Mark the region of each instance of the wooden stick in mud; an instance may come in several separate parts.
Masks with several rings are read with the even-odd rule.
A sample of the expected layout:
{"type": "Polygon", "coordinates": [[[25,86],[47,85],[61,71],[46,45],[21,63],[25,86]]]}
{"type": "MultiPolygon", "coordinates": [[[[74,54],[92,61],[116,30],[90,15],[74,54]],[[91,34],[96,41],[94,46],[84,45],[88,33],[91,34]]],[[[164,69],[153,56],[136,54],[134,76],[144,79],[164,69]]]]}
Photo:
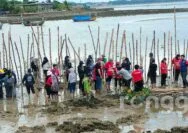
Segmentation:
{"type": "Polygon", "coordinates": [[[187,60],[187,56],[188,48],[188,39],[187,41],[186,52],[186,58],[187,60]]]}
{"type": "Polygon", "coordinates": [[[184,46],[182,52],[183,50],[183,54],[185,54],[186,49],[185,46],[186,42],[184,38],[184,46]]]}
{"type": "Polygon", "coordinates": [[[27,70],[29,67],[30,58],[29,60],[30,47],[30,37],[28,33],[28,39],[27,52],[27,68],[26,66],[27,70]]]}
{"type": "Polygon", "coordinates": [[[76,52],[74,51],[73,50],[74,54],[74,70],[76,70],[76,52]]]}
{"type": "Polygon", "coordinates": [[[170,31],[168,34],[168,66],[170,62],[170,31]]]}
{"type": "MultiPolygon", "coordinates": [[[[60,39],[59,30],[59,26],[57,27],[58,37],[57,35],[58,39],[58,57],[60,53],[60,39]]],[[[59,61],[58,60],[58,62],[59,62],[59,61]]]]}
{"type": "Polygon", "coordinates": [[[178,52],[179,55],[180,53],[180,49],[179,40],[177,40],[178,52]]]}
{"type": "Polygon", "coordinates": [[[125,32],[124,30],[122,38],[122,42],[120,52],[120,57],[119,61],[121,64],[122,55],[123,51],[122,53],[123,49],[123,48],[125,40],[125,32]]]}
{"type": "Polygon", "coordinates": [[[4,33],[2,33],[3,44],[3,48],[4,50],[2,51],[6,52],[4,54],[5,58],[3,58],[7,60],[5,61],[4,59],[4,64],[6,65],[4,65],[7,69],[8,65],[8,61],[9,63],[8,59],[7,50],[4,37],[4,33]]]}
{"type": "Polygon", "coordinates": [[[151,51],[149,52],[153,53],[154,41],[154,39],[152,39],[151,51]]]}
{"type": "Polygon", "coordinates": [[[4,37],[4,33],[2,33],[2,38],[3,42],[1,43],[3,43],[2,47],[3,59],[3,68],[5,68],[5,64],[6,66],[5,61],[5,52],[4,48],[5,44],[4,37]]]}
{"type": "Polygon", "coordinates": [[[61,44],[60,42],[61,46],[60,52],[58,56],[59,57],[58,62],[59,66],[61,63],[60,64],[61,60],[61,57],[63,49],[63,48],[65,41],[64,39],[62,43],[62,35],[60,38],[61,42],[60,40],[61,44]]]}
{"type": "Polygon", "coordinates": [[[103,55],[105,55],[106,47],[107,47],[108,35],[108,31],[106,34],[104,46],[103,53],[103,55]]]}
{"type": "Polygon", "coordinates": [[[11,61],[11,55],[10,42],[10,32],[8,32],[8,56],[9,60],[8,64],[8,68],[12,69],[14,68],[11,68],[11,63],[12,59],[11,61]]]}
{"type": "Polygon", "coordinates": [[[32,47],[33,57],[35,57],[35,47],[34,43],[35,45],[34,38],[34,34],[32,32],[32,44],[33,42],[32,47]]]}
{"type": "Polygon", "coordinates": [[[118,23],[117,31],[116,44],[116,48],[115,46],[116,51],[116,55],[115,53],[116,58],[115,59],[117,63],[117,59],[118,49],[117,51],[118,47],[118,41],[119,33],[119,29],[120,25],[118,23]]]}
{"type": "MultiPolygon", "coordinates": [[[[34,40],[32,39],[32,42],[30,47],[30,59],[29,59],[29,63],[31,62],[31,58],[33,53],[32,53],[33,51],[34,40]]],[[[30,66],[29,67],[30,68],[30,66]]],[[[33,35],[32,35],[33,36],[33,35]]],[[[32,38],[33,38],[33,37],[32,38]]],[[[29,65],[30,65],[30,64],[29,65]]]]}
{"type": "Polygon", "coordinates": [[[80,61],[81,60],[73,45],[69,37],[68,36],[68,40],[72,48],[79,60],[80,61]]]}
{"type": "Polygon", "coordinates": [[[163,57],[167,57],[165,56],[166,50],[166,33],[164,31],[164,53],[163,57]]]}
{"type": "Polygon", "coordinates": [[[97,41],[96,54],[98,57],[98,48],[99,50],[99,57],[100,55],[100,44],[99,40],[100,32],[100,27],[98,27],[98,36],[97,41]]]}
{"type": "MultiPolygon", "coordinates": [[[[133,59],[132,58],[131,45],[129,41],[129,57],[132,62],[133,59]]],[[[134,67],[134,66],[133,65],[133,67],[134,67]]]]}
{"type": "Polygon", "coordinates": [[[176,9],[174,5],[174,37],[175,41],[174,39],[175,45],[175,54],[176,56],[177,52],[176,46],[177,48],[176,43],[177,43],[176,40],[177,42],[176,35],[177,37],[176,33],[177,35],[176,24],[176,9]]]}
{"type": "Polygon", "coordinates": [[[124,39],[125,51],[125,56],[128,57],[127,50],[127,49],[126,36],[126,32],[125,30],[124,39]]]}
{"type": "Polygon", "coordinates": [[[145,55],[145,60],[144,65],[145,75],[145,79],[147,79],[146,64],[146,60],[147,54],[148,42],[148,37],[146,37],[146,42],[145,55]]]}
{"type": "Polygon", "coordinates": [[[66,56],[68,56],[68,48],[67,39],[67,35],[65,33],[65,40],[66,52],[66,56]]]}
{"type": "Polygon", "coordinates": [[[94,40],[92,32],[90,26],[88,25],[89,30],[91,37],[94,50],[95,54],[95,60],[97,58],[96,51],[95,43],[94,40]]]}
{"type": "Polygon", "coordinates": [[[46,57],[46,55],[44,43],[44,36],[43,27],[41,25],[41,34],[42,44],[43,52],[43,56],[46,57]]]}
{"type": "Polygon", "coordinates": [[[135,49],[134,38],[134,34],[132,32],[132,40],[133,52],[133,58],[132,63],[133,61],[133,67],[135,65],[135,61],[134,63],[135,59],[135,49]]]}
{"type": "MultiPolygon", "coordinates": [[[[157,54],[158,64],[158,68],[160,65],[159,52],[159,39],[157,39],[157,54]]],[[[160,69],[159,71],[159,76],[160,74],[160,69]]],[[[165,56],[164,55],[164,57],[165,57],[165,56]]]]}
{"type": "Polygon", "coordinates": [[[142,41],[142,27],[140,27],[140,44],[139,42],[140,45],[140,49],[139,47],[140,51],[140,64],[143,64],[141,63],[142,61],[142,47],[141,49],[142,41]]]}
{"type": "Polygon", "coordinates": [[[138,40],[136,40],[136,64],[138,64],[138,40]]]}
{"type": "MultiPolygon", "coordinates": [[[[17,46],[16,42],[14,42],[17,53],[18,58],[20,66],[20,76],[23,77],[22,74],[22,65],[20,56],[17,46]]],[[[22,99],[23,97],[23,85],[21,83],[21,89],[22,99]]]]}
{"type": "Polygon", "coordinates": [[[1,50],[0,52],[0,66],[2,69],[2,63],[1,56],[2,58],[1,54],[1,50]]]}
{"type": "Polygon", "coordinates": [[[78,55],[80,58],[81,61],[80,49],[80,47],[78,47],[78,55]]]}
{"type": "Polygon", "coordinates": [[[51,44],[51,29],[49,27],[49,50],[50,62],[51,66],[52,64],[52,57],[51,44]]]}
{"type": "Polygon", "coordinates": [[[26,72],[25,59],[24,57],[23,46],[22,42],[21,37],[19,37],[20,41],[21,51],[23,63],[24,69],[23,67],[25,74],[26,72]]]}
{"type": "Polygon", "coordinates": [[[114,44],[114,40],[112,40],[112,59],[114,60],[115,53],[114,44]]]}
{"type": "Polygon", "coordinates": [[[108,58],[109,60],[111,57],[111,52],[113,39],[114,31],[114,29],[112,29],[111,37],[109,49],[108,58]]]}
{"type": "MultiPolygon", "coordinates": [[[[19,76],[18,67],[16,62],[16,58],[15,54],[12,40],[11,35],[10,37],[10,42],[12,50],[12,51],[14,62],[15,67],[18,79],[19,80],[20,79],[19,76]]],[[[21,76],[21,78],[22,78],[22,77],[21,76]]]]}
{"type": "Polygon", "coordinates": [[[87,51],[86,44],[84,44],[84,62],[86,62],[87,58],[87,51]]]}
{"type": "Polygon", "coordinates": [[[155,57],[156,53],[156,51],[155,53],[156,49],[156,44],[155,33],[155,29],[153,32],[153,39],[154,51],[154,59],[156,56],[155,57]]]}

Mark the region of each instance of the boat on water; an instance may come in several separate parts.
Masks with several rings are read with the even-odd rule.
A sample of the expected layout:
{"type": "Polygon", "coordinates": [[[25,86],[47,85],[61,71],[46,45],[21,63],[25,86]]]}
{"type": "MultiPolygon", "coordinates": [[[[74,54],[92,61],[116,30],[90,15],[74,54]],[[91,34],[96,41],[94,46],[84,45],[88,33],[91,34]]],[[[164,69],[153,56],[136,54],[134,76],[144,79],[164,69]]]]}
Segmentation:
{"type": "Polygon", "coordinates": [[[23,22],[24,26],[42,26],[44,23],[44,21],[25,21],[23,22]]]}
{"type": "Polygon", "coordinates": [[[9,22],[9,24],[22,24],[22,22],[20,21],[11,21],[13,22],[9,22]]]}
{"type": "Polygon", "coordinates": [[[96,16],[84,15],[75,15],[77,16],[73,16],[73,18],[72,18],[74,22],[80,22],[91,21],[95,21],[96,20],[96,16]]]}

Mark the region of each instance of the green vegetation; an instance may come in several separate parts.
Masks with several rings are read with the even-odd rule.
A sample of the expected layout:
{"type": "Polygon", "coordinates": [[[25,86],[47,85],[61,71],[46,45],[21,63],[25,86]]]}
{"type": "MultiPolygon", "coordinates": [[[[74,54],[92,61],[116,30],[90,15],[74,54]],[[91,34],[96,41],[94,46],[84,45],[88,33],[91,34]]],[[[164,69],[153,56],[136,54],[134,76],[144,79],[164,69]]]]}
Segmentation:
{"type": "Polygon", "coordinates": [[[35,3],[28,3],[28,0],[25,0],[22,2],[14,0],[0,0],[0,9],[5,11],[9,11],[11,13],[18,14],[16,13],[31,12],[36,12],[44,10],[48,9],[47,10],[51,9],[60,11],[65,10],[70,10],[70,5],[66,0],[62,3],[57,1],[56,0],[52,2],[53,3],[48,3],[47,7],[45,7],[45,3],[40,4],[39,2],[39,4],[35,3]],[[50,5],[51,4],[51,7],[50,5]]]}

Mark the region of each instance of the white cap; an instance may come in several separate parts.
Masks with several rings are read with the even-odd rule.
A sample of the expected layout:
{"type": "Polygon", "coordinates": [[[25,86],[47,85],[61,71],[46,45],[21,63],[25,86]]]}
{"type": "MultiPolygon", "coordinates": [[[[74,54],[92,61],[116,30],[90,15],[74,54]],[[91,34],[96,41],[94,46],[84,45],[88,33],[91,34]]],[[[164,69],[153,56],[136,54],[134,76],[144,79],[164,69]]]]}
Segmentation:
{"type": "Polygon", "coordinates": [[[47,76],[49,76],[53,73],[51,71],[47,71],[47,76]]]}

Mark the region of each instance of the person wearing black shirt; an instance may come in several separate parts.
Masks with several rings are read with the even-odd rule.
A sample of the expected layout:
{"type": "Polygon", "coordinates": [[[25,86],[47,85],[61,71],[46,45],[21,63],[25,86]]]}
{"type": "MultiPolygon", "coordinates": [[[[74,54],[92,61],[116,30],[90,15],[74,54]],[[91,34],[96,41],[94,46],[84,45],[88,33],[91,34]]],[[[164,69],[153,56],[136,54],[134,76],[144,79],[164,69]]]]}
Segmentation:
{"type": "Polygon", "coordinates": [[[149,67],[150,72],[150,76],[151,84],[152,89],[156,87],[156,83],[157,69],[157,64],[156,64],[154,59],[150,61],[152,62],[151,63],[149,67]]]}

